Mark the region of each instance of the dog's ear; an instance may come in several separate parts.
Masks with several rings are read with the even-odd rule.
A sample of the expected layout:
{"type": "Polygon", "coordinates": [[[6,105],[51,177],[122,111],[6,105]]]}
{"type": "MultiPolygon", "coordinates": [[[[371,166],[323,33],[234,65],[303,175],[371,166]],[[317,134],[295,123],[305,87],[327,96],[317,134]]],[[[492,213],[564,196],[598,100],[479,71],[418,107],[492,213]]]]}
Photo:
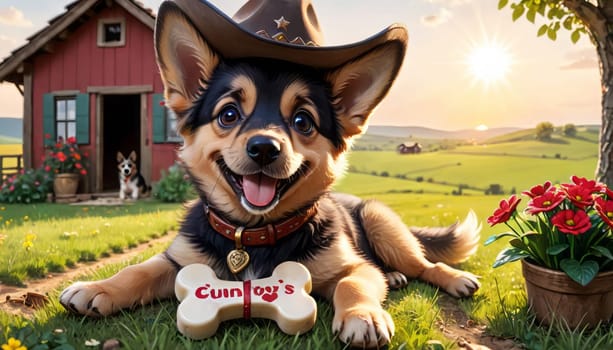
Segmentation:
{"type": "Polygon", "coordinates": [[[167,9],[162,16],[161,13],[155,31],[155,43],[156,57],[165,89],[166,105],[180,115],[191,107],[201,88],[206,90],[208,82],[219,62],[219,56],[211,49],[188,19],[177,10],[167,9]]]}
{"type": "Polygon", "coordinates": [[[137,155],[135,151],[134,150],[130,153],[129,158],[132,162],[136,162],[137,158],[137,155]]]}
{"type": "Polygon", "coordinates": [[[347,138],[365,132],[370,114],[387,93],[401,66],[406,46],[398,42],[394,41],[378,47],[330,72],[327,77],[332,89],[332,101],[343,129],[343,137],[347,138]]]}
{"type": "Polygon", "coordinates": [[[123,161],[125,158],[123,154],[119,151],[117,153],[117,161],[118,163],[123,161]]]}

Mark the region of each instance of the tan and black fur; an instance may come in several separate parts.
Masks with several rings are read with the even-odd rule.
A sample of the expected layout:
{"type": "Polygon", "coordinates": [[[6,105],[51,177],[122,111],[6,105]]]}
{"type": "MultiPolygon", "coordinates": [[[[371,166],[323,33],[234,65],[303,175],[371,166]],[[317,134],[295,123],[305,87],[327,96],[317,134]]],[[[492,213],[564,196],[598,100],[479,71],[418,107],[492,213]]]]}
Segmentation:
{"type": "Polygon", "coordinates": [[[468,258],[476,249],[480,226],[472,212],[463,223],[439,229],[407,228],[393,211],[375,200],[363,201],[353,196],[331,193],[331,187],[345,169],[345,154],[353,138],[365,131],[369,115],[384,96],[400,66],[403,47],[394,42],[377,47],[353,61],[331,70],[318,70],[285,62],[261,59],[225,60],[210,47],[181,13],[170,12],[156,30],[156,51],[164,83],[167,104],[180,118],[179,131],[185,140],[180,155],[201,197],[190,205],[178,235],[165,252],[143,263],[128,267],[109,279],[95,282],[79,282],[67,288],[59,299],[67,309],[83,315],[105,316],[135,305],[173,296],[175,275],[180,267],[194,263],[203,263],[212,267],[222,279],[247,279],[268,276],[280,262],[291,260],[304,264],[312,274],[313,292],[332,301],[335,312],[332,327],[342,341],[359,347],[377,347],[386,344],[394,333],[394,322],[381,305],[390,286],[396,288],[406,285],[408,279],[418,278],[435,285],[455,297],[471,296],[480,285],[474,275],[448,266],[468,258]],[[237,226],[254,227],[274,223],[313,208],[317,213],[297,231],[272,246],[245,247],[251,258],[248,268],[234,277],[226,265],[226,256],[235,243],[213,231],[205,213],[205,206],[237,226]],[[248,177],[260,179],[259,198],[245,188],[248,177]],[[273,197],[265,183],[276,185],[273,197]]]}

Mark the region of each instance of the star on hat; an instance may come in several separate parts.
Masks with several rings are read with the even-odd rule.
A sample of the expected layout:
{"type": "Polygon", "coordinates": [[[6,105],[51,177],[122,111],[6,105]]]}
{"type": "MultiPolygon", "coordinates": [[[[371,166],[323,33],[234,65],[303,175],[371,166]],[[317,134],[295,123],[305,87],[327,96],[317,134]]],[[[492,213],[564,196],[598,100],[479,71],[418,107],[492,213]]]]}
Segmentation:
{"type": "Polygon", "coordinates": [[[287,31],[287,27],[291,22],[285,19],[284,16],[282,16],[278,19],[273,20],[276,24],[277,25],[277,29],[281,29],[282,30],[287,31]]]}

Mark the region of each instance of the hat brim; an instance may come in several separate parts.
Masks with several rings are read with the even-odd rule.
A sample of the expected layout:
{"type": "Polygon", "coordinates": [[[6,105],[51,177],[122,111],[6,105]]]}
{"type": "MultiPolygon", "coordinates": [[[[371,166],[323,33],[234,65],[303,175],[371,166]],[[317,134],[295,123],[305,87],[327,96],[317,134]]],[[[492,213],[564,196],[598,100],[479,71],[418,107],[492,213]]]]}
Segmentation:
{"type": "Polygon", "coordinates": [[[189,0],[170,0],[162,3],[158,12],[157,21],[163,21],[166,13],[170,10],[177,9],[187,17],[207,42],[218,54],[227,59],[236,59],[254,57],[282,60],[315,68],[328,69],[337,67],[360,56],[381,45],[392,42],[403,46],[402,53],[406,50],[408,35],[406,28],[398,24],[394,24],[367,39],[351,44],[335,46],[316,46],[296,45],[268,39],[242,29],[234,20],[208,2],[189,0]]]}

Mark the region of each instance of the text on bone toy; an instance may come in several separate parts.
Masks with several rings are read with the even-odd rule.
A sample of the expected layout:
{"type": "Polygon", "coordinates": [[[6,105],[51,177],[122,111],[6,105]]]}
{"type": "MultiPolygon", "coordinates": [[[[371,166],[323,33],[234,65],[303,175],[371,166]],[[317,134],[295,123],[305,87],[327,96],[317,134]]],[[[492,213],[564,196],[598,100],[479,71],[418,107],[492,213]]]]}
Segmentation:
{"type": "Polygon", "coordinates": [[[243,317],[246,319],[250,318],[251,304],[252,297],[258,297],[265,302],[272,303],[278,298],[280,286],[283,294],[290,295],[294,294],[296,287],[292,284],[284,284],[284,280],[278,280],[279,285],[256,286],[252,288],[250,279],[245,281],[243,281],[243,288],[233,287],[235,288],[218,288],[212,287],[210,283],[207,283],[203,286],[196,288],[194,293],[197,299],[211,299],[215,300],[222,299],[234,299],[243,298],[243,317]]]}

